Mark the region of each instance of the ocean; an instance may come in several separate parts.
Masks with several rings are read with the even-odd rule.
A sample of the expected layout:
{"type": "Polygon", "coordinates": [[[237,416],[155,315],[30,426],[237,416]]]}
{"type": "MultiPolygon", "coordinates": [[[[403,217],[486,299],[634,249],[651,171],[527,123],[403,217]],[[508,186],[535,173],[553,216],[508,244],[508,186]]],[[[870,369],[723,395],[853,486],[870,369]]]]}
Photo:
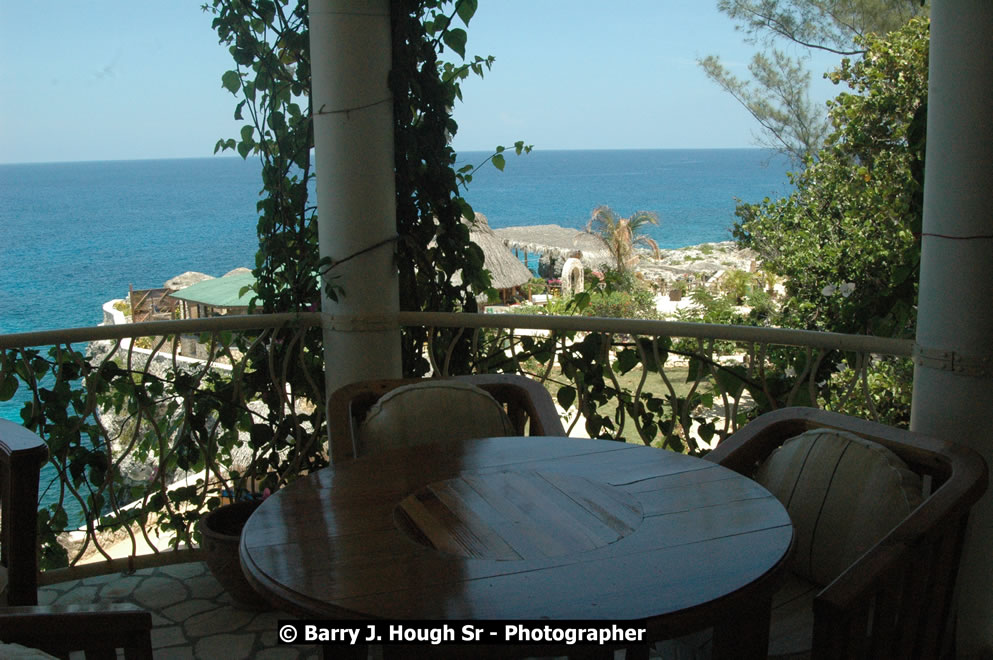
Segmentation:
{"type": "MultiPolygon", "coordinates": [[[[233,157],[192,159],[0,165],[0,333],[96,325],[102,320],[101,305],[109,299],[125,297],[129,287],[154,288],[175,275],[194,269],[217,277],[239,266],[253,267],[256,248],[256,206],[261,186],[259,162],[233,157]]],[[[486,215],[492,228],[553,223],[578,229],[584,226],[593,208],[606,203],[624,217],[639,209],[659,212],[662,223],[649,231],[663,249],[729,239],[736,198],[751,202],[788,193],[787,163],[768,151],[756,149],[705,150],[536,151],[522,156],[508,155],[503,173],[487,163],[476,174],[465,196],[476,210],[486,215]]],[[[0,416],[18,421],[18,403],[0,401],[0,416]]],[[[460,164],[481,163],[489,153],[460,153],[460,164]]]]}

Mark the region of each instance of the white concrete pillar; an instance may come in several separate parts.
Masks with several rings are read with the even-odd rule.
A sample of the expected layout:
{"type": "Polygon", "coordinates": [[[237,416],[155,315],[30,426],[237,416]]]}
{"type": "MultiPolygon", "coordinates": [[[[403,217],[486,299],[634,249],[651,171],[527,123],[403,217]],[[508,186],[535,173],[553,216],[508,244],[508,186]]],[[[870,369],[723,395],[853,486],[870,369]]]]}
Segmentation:
{"type": "MultiPolygon", "coordinates": [[[[917,337],[919,353],[915,369],[911,428],[975,448],[993,466],[993,200],[993,4],[987,0],[934,0],[932,8],[924,214],[917,337]]],[[[958,582],[958,657],[974,657],[993,652],[993,494],[988,492],[974,510],[958,582]]]]}
{"type": "Polygon", "coordinates": [[[382,245],[331,270],[345,294],[335,302],[322,295],[322,309],[336,319],[324,332],[327,391],[357,380],[401,376],[401,353],[399,329],[394,322],[399,308],[398,273],[394,262],[396,229],[392,100],[386,79],[391,67],[390,0],[310,0],[310,28],[320,254],[338,261],[386,240],[382,245]]]}

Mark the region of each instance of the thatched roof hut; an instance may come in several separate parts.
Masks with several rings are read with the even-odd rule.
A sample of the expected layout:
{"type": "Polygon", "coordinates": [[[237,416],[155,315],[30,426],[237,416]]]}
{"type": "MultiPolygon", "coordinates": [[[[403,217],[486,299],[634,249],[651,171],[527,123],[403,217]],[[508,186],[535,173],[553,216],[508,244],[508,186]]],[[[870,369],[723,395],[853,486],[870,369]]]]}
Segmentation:
{"type": "Polygon", "coordinates": [[[509,290],[527,283],[533,276],[531,272],[511,251],[490,227],[486,218],[483,214],[476,212],[475,220],[470,223],[466,218],[462,221],[469,223],[471,240],[481,248],[484,254],[484,266],[490,273],[492,286],[499,290],[509,290]]]}
{"type": "Polygon", "coordinates": [[[563,262],[573,253],[579,250],[582,254],[581,261],[585,267],[596,269],[613,263],[613,258],[600,240],[585,232],[552,224],[511,227],[496,230],[495,233],[510,249],[522,251],[526,254],[546,255],[563,262]]]}

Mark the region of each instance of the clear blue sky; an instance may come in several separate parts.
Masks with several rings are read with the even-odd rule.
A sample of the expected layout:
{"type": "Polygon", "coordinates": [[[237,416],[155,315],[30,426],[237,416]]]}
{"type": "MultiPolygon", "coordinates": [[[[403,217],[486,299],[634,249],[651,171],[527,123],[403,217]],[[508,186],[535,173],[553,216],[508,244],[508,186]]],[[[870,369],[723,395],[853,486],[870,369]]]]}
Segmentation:
{"type": "MultiPolygon", "coordinates": [[[[483,0],[469,30],[468,53],[496,56],[494,68],[484,80],[469,80],[464,87],[466,102],[454,110],[460,129],[454,145],[460,150],[481,150],[522,139],[541,149],[753,147],[754,123],[745,111],[704,77],[694,59],[713,53],[722,55],[726,64],[742,72],[753,50],[710,0],[483,0]]],[[[218,42],[197,0],[142,1],[130,0],[0,0],[0,163],[211,156],[217,138],[236,137],[238,125],[232,118],[235,99],[220,86],[221,74],[232,65],[229,54],[218,42]]],[[[817,80],[817,98],[823,100],[837,92],[829,82],[817,80]]],[[[832,59],[814,60],[815,78],[828,67],[832,59]]]]}

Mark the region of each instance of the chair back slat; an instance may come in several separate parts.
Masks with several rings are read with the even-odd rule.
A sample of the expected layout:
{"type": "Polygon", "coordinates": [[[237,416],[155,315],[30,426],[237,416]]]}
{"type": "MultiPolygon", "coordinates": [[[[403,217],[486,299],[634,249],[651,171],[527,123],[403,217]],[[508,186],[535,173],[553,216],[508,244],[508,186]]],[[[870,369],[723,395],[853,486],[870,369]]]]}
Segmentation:
{"type": "Polygon", "coordinates": [[[870,654],[876,657],[888,657],[896,646],[899,634],[898,625],[899,619],[898,615],[903,594],[901,577],[896,575],[881,582],[873,600],[871,610],[872,622],[869,630],[870,642],[870,654]]]}

